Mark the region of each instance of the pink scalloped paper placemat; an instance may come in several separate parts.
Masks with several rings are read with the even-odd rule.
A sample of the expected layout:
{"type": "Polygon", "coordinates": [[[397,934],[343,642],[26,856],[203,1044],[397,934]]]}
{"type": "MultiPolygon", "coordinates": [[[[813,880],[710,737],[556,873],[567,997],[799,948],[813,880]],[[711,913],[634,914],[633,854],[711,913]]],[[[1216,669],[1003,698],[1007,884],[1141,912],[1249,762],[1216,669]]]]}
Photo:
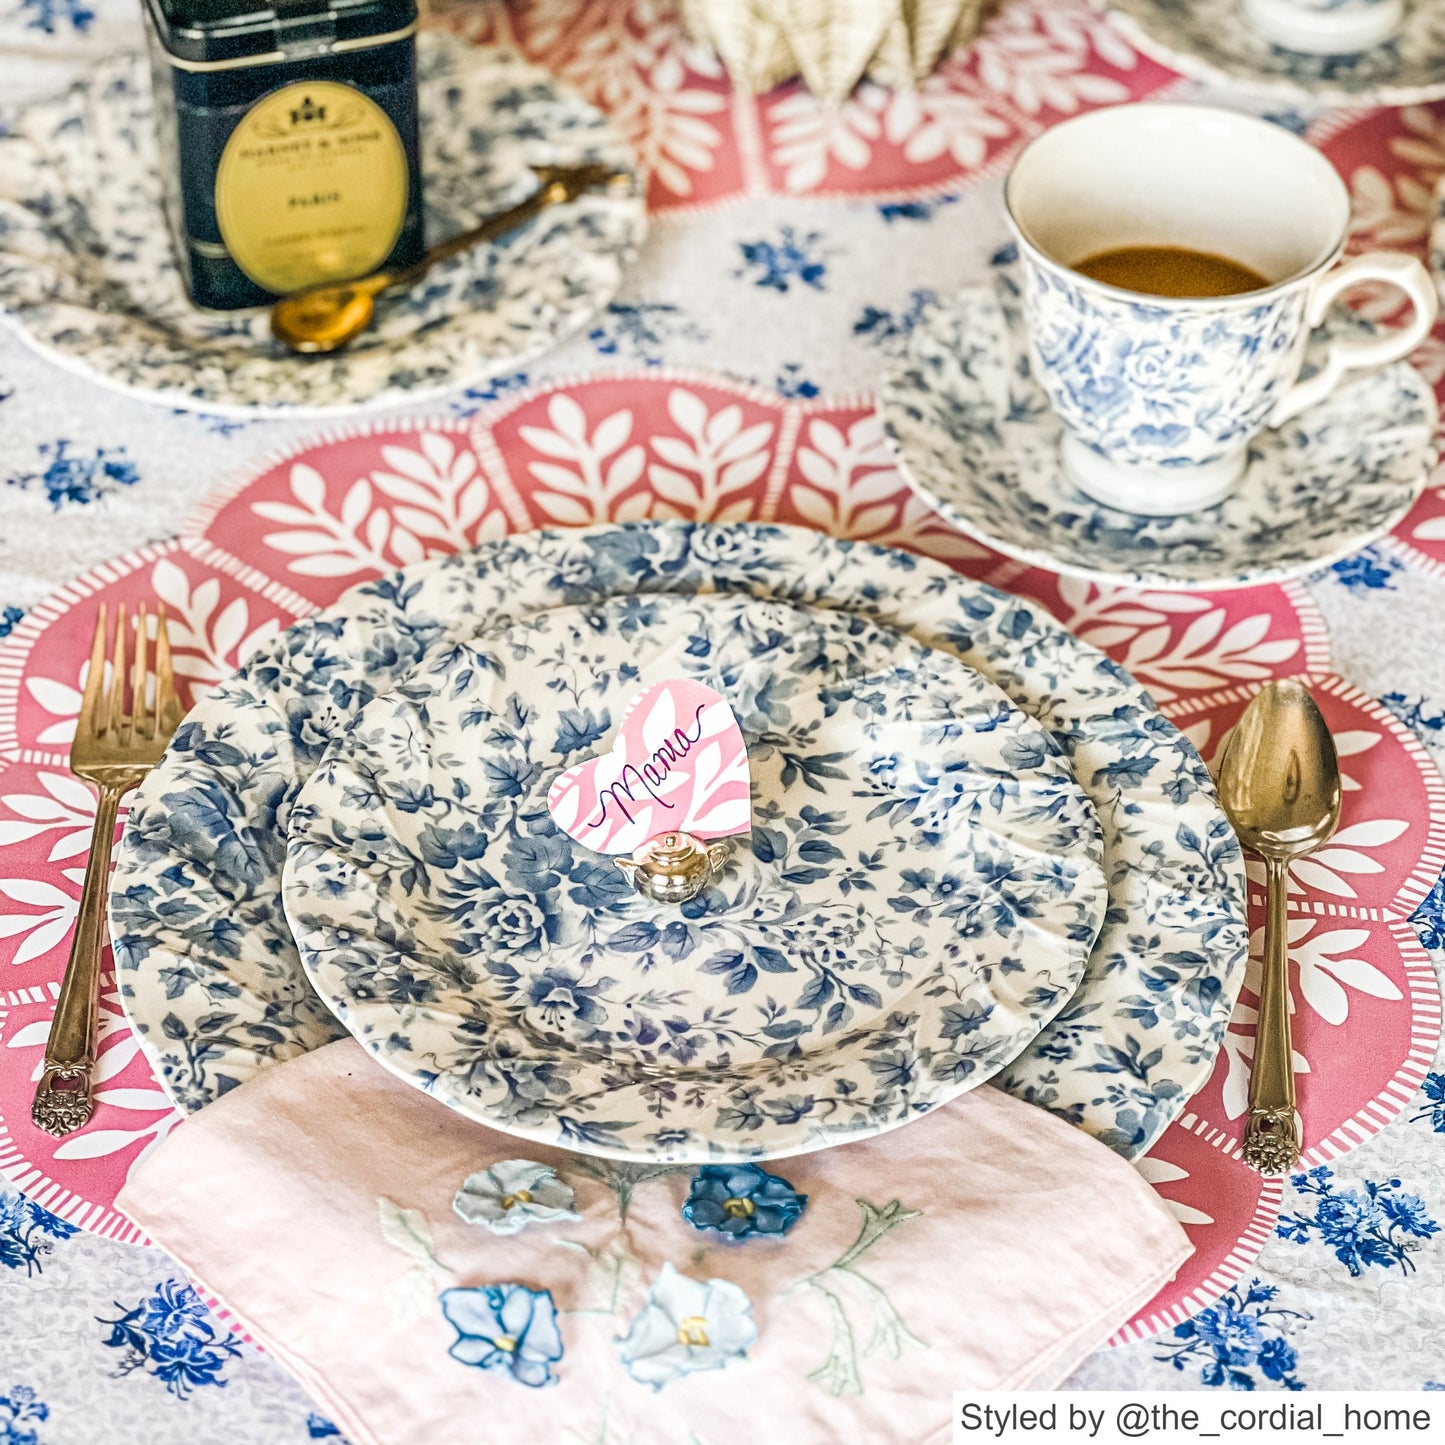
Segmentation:
{"type": "MultiPolygon", "coordinates": [[[[64,767],[88,639],[100,601],[164,600],[190,695],[232,670],[260,639],[382,570],[524,529],[659,516],[783,521],[911,549],[1035,601],[1133,671],[1208,759],[1214,756],[1254,688],[1272,676],[1307,675],[1338,737],[1348,778],[1343,828],[1327,850],[1299,869],[1290,913],[1307,1157],[1330,1160],[1377,1131],[1403,1108],[1425,1072],[1439,1034],[1440,998],[1433,972],[1404,920],[1445,862],[1445,787],[1422,748],[1390,714],[1330,674],[1326,631],[1304,588],[1291,584],[1205,595],[1119,591],[1063,578],[1001,558],[958,534],[913,496],[894,467],[868,397],[796,401],[710,376],[651,370],[594,375],[515,395],[470,423],[416,421],[338,428],[275,460],[210,500],[177,539],[98,568],[29,613],[0,651],[0,1171],[73,1222],[125,1239],[139,1236],[112,1204],[131,1165],[174,1121],[114,1007],[107,1006],[106,1078],[93,1128],[60,1142],[31,1127],[27,1107],[70,937],[92,804],[64,767]]],[[[1255,1256],[1271,1232],[1282,1192],[1238,1160],[1244,1073],[1252,1048],[1254,995],[1248,985],[1212,1079],[1142,1167],[1195,1241],[1195,1258],[1118,1337],[1132,1340],[1171,1326],[1223,1293],[1255,1256]]]]}
{"type": "Polygon", "coordinates": [[[914,92],[896,94],[867,82],[842,106],[828,106],[795,82],[756,97],[731,86],[721,65],[706,47],[690,41],[675,13],[661,12],[651,0],[611,0],[578,6],[489,7],[437,17],[473,39],[507,43],[558,75],[609,115],[635,150],[649,179],[648,202],[651,211],[705,210],[761,195],[911,198],[941,194],[1000,171],[1027,141],[1065,116],[1107,104],[1144,98],[1178,82],[1176,74],[1135,52],[1085,0],[1016,0],[988,19],[974,44],[943,62],[914,92]]]}

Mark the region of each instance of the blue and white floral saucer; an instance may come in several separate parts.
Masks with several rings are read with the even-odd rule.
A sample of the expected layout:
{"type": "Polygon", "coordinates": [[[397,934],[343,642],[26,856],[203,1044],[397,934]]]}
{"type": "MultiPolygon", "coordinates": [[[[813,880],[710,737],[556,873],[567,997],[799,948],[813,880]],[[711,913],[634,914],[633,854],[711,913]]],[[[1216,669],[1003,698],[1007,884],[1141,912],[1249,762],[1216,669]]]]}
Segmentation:
{"type": "MultiPolygon", "coordinates": [[[[50,359],[106,385],[168,405],[244,415],[331,412],[416,402],[518,367],[582,326],[613,298],[646,230],[641,188],[593,193],[556,208],[505,242],[474,250],[433,270],[426,285],[385,302],[373,327],[344,352],[327,358],[289,356],[270,338],[267,312],[207,313],[189,304],[166,226],[147,61],[139,54],[122,54],[61,98],[30,107],[0,133],[0,316],[50,359]]],[[[422,33],[418,51],[426,236],[433,243],[519,201],[535,186],[531,164],[574,165],[597,160],[627,171],[636,161],[599,111],[560,87],[551,75],[495,47],[473,47],[442,33],[422,33]]]]}
{"type": "Polygon", "coordinates": [[[1061,573],[1130,586],[1216,589],[1263,583],[1317,570],[1356,551],[1390,529],[1416,501],[1436,461],[1437,402],[1426,378],[1404,363],[1347,381],[1328,399],[1281,428],[1264,432],[1251,446],[1248,471],[1234,493],[1216,506],[1181,517],[1147,517],[1116,510],[1084,496],[1066,475],[1058,452],[1062,427],[1031,373],[1015,272],[1004,266],[992,286],[969,289],[954,304],[937,308],[914,332],[908,355],[886,384],[879,408],[905,474],[917,492],[961,529],[1007,555],[1061,573]]]}
{"type": "Polygon", "coordinates": [[[1445,300],[1445,179],[1437,185],[1433,199],[1433,214],[1429,239],[1429,266],[1443,300],[1445,300]]]}
{"type": "Polygon", "coordinates": [[[342,1027],[308,982],[282,906],[281,883],[292,803],[332,743],[373,698],[396,690],[431,647],[485,636],[549,608],[595,604],[623,596],[639,609],[661,594],[741,594],[830,607],[961,659],[1040,724],[1090,802],[1099,821],[1110,904],[1077,992],[1060,1013],[995,1080],[1002,1088],[1061,1114],[1131,1159],[1147,1151],[1209,1074],[1243,976],[1247,943],[1242,856],[1200,757],[1116,663],[1071,635],[1043,610],[909,554],[788,527],[655,522],[521,534],[368,583],[265,646],[188,716],[165,759],[137,795],[122,842],[110,900],[121,999],[163,1086],[184,1110],[197,1109],[267,1066],[345,1036],[342,1027]]]}
{"type": "Polygon", "coordinates": [[[391,1070],[471,1117],[539,1142],[618,1158],[734,1162],[802,1153],[892,1129],[983,1083],[1019,1053],[1074,995],[1108,905],[1095,813],[1040,725],[961,661],[843,612],[765,599],[708,595],[613,599],[593,607],[549,609],[481,640],[441,643],[395,691],[371,700],[329,750],[293,805],[283,887],[286,914],[312,985],[354,1036],[391,1070]],[[678,678],[701,682],[726,698],[747,742],[754,827],[734,841],[728,865],[700,897],[677,908],[638,896],[612,862],[562,832],[548,809],[548,790],[563,771],[607,746],[638,691],[678,678]]]}
{"type": "Polygon", "coordinates": [[[1445,9],[1435,0],[1415,0],[1407,6],[1402,28],[1391,42],[1354,54],[1327,56],[1291,50],[1272,44],[1245,18],[1241,0],[1093,0],[1130,42],[1165,66],[1208,83],[1240,85],[1300,102],[1345,103],[1366,106],[1395,106],[1425,103],[1445,96],[1445,9]]]}

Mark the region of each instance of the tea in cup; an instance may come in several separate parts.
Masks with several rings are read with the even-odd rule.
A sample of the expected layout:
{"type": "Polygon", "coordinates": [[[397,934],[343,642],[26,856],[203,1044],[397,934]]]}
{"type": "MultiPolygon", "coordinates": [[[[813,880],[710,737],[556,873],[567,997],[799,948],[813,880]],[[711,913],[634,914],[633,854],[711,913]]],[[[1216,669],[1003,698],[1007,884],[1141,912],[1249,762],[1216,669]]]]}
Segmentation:
{"type": "Polygon", "coordinates": [[[1431,278],[1417,259],[1384,251],[1341,261],[1350,223],[1349,191],[1321,153],[1278,126],[1236,112],[1187,104],[1139,103],[1102,109],[1057,125],[1033,141],[1019,157],[1006,184],[1006,208],[1021,252],[1025,314],[1033,373],[1063,424],[1062,461],[1072,482],[1096,501],[1136,513],[1171,516],[1213,506],[1232,491],[1247,468],[1249,442],[1266,427],[1282,425],[1324,399],[1354,369],[1380,367],[1409,355],[1430,332],[1440,304],[1431,278]],[[1406,293],[1414,310],[1407,324],[1382,333],[1334,340],[1319,371],[1301,380],[1307,342],[1343,291],[1365,281],[1387,281],[1406,293]]]}
{"type": "Polygon", "coordinates": [[[1405,0],[1244,0],[1244,16],[1268,41],[1284,48],[1321,55],[1343,55],[1367,50],[1388,41],[1402,25],[1405,0]]]}

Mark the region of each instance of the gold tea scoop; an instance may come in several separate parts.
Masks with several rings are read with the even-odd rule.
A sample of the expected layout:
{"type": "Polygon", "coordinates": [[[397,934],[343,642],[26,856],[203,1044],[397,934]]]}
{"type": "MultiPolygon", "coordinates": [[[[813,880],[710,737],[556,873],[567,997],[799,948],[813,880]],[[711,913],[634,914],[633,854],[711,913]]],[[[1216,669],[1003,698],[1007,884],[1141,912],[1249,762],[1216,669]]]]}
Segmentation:
{"type": "Polygon", "coordinates": [[[1287,873],[1291,862],[1323,845],[1338,828],[1341,805],[1341,780],[1334,741],[1310,692],[1297,680],[1269,683],[1254,698],[1237,723],[1220,765],[1219,788],[1221,803],[1243,846],[1263,857],[1267,876],[1267,913],[1255,1049],[1248,1096],[1249,1112],[1243,1148],[1245,1163],[1265,1174],[1285,1174],[1298,1160],[1300,1145],[1293,1074],[1287,944],[1287,873]]]}
{"type": "Polygon", "coordinates": [[[730,851],[726,842],[706,844],[686,834],[671,831],[643,845],[632,858],[616,858],[616,864],[638,892],[660,903],[681,904],[699,895],[715,875],[721,872],[730,851]]]}
{"type": "Polygon", "coordinates": [[[282,298],[273,305],[270,316],[272,334],[289,350],[306,354],[324,354],[340,350],[368,328],[373,319],[375,299],[384,292],[411,287],[435,265],[483,243],[497,239],[526,224],[551,206],[568,202],[589,191],[632,182],[631,174],[608,165],[592,164],[577,167],[533,166],[539,185],[523,202],[430,249],[418,264],[396,271],[381,271],[351,281],[321,283],[282,298]]]}

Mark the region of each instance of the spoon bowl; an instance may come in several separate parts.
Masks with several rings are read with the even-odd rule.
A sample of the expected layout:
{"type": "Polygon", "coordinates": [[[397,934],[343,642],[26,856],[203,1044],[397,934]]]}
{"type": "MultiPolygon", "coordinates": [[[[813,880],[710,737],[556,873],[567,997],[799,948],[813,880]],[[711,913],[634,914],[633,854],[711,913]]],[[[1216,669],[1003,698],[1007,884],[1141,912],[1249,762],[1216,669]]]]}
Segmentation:
{"type": "Polygon", "coordinates": [[[1220,769],[1219,786],[1221,802],[1243,846],[1265,857],[1297,858],[1321,846],[1337,829],[1341,804],[1341,783],[1335,744],[1311,694],[1302,684],[1292,680],[1269,684],[1258,693],[1237,723],[1220,769]]]}
{"type": "Polygon", "coordinates": [[[278,301],[271,312],[272,332],[289,350],[304,354],[326,354],[340,349],[369,327],[374,317],[374,292],[357,283],[343,283],[305,291],[278,301]]]}

